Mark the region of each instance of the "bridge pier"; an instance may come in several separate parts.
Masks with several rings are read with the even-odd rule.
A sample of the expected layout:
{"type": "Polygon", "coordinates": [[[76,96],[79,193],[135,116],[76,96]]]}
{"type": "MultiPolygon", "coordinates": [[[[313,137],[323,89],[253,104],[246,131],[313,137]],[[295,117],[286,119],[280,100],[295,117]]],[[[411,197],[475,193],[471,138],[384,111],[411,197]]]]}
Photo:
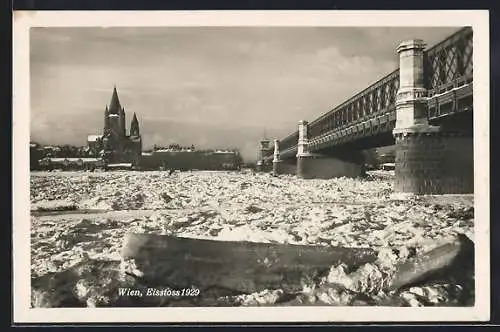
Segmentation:
{"type": "Polygon", "coordinates": [[[328,179],[338,177],[358,177],[363,173],[364,157],[360,151],[344,149],[338,149],[327,153],[313,153],[309,152],[308,129],[308,121],[299,121],[299,137],[297,149],[297,177],[305,179],[310,179],[314,178],[321,179],[328,179]]]}
{"type": "Polygon", "coordinates": [[[297,155],[296,154],[297,161],[297,165],[296,172],[298,177],[308,179],[306,178],[311,178],[312,174],[308,171],[310,170],[313,156],[309,153],[308,148],[308,122],[304,120],[300,120],[298,130],[299,138],[298,136],[297,155]]]}
{"type": "Polygon", "coordinates": [[[256,163],[256,171],[258,172],[262,172],[263,168],[262,162],[263,161],[259,160],[256,163]]]}
{"type": "Polygon", "coordinates": [[[281,163],[279,149],[279,141],[280,140],[276,139],[274,141],[274,149],[273,168],[273,173],[274,175],[278,175],[281,174],[281,163]]]}
{"type": "Polygon", "coordinates": [[[256,163],[256,171],[259,172],[265,172],[270,171],[269,163],[267,163],[265,157],[267,153],[270,149],[270,141],[265,138],[260,141],[260,143],[258,157],[258,159],[256,163]]]}
{"type": "Polygon", "coordinates": [[[313,164],[313,158],[315,158],[311,155],[300,155],[302,156],[297,155],[297,166],[296,170],[297,174],[297,177],[304,179],[308,179],[315,178],[316,176],[312,170],[314,165],[313,164]]]}
{"type": "Polygon", "coordinates": [[[396,125],[393,131],[396,145],[395,172],[396,177],[395,188],[396,192],[420,194],[453,194],[473,192],[473,173],[472,138],[461,137],[460,133],[443,131],[441,127],[430,125],[428,121],[427,110],[428,104],[424,82],[424,72],[423,63],[425,43],[417,39],[403,42],[398,46],[397,51],[400,55],[400,85],[396,97],[396,125]],[[461,144],[464,150],[460,151],[461,144]]]}
{"type": "Polygon", "coordinates": [[[406,130],[395,133],[396,143],[396,176],[395,191],[419,194],[457,194],[474,193],[473,138],[462,133],[438,131],[432,131],[422,127],[421,130],[406,130]]]}

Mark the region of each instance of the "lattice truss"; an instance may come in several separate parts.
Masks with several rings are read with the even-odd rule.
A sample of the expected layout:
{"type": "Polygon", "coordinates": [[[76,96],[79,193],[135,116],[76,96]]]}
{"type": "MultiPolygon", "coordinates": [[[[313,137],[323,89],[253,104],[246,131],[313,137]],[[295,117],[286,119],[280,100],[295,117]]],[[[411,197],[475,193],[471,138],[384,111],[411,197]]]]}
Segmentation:
{"type": "MultiPolygon", "coordinates": [[[[399,87],[399,68],[393,72],[319,118],[309,124],[308,138],[314,138],[336,130],[340,130],[358,123],[372,119],[379,115],[394,111],[397,91],[399,87]]],[[[445,40],[424,53],[424,80],[429,96],[440,93],[468,82],[472,81],[473,67],[473,33],[471,28],[465,28],[445,40]]],[[[298,137],[298,131],[284,139],[280,143],[280,150],[283,151],[297,145],[298,137]]]]}
{"type": "Polygon", "coordinates": [[[287,137],[280,142],[280,151],[283,151],[288,149],[292,147],[297,145],[299,136],[298,131],[296,131],[291,135],[287,137]]]}
{"type": "Polygon", "coordinates": [[[424,59],[424,76],[426,79],[426,88],[429,90],[429,94],[439,93],[442,89],[447,87],[452,88],[459,82],[463,82],[462,78],[468,76],[472,77],[473,71],[473,34],[472,29],[464,29],[432,48],[425,52],[424,59]]]}
{"type": "Polygon", "coordinates": [[[309,128],[310,137],[316,137],[334,130],[343,128],[350,125],[373,118],[374,115],[385,113],[394,107],[397,91],[399,87],[399,70],[396,70],[372,85],[363,91],[312,123],[309,128]]]}

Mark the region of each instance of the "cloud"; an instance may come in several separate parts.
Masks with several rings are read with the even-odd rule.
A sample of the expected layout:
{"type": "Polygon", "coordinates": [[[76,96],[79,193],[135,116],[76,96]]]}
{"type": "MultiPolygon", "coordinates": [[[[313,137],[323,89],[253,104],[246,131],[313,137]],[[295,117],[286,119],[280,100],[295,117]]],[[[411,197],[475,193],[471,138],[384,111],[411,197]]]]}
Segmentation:
{"type": "Polygon", "coordinates": [[[265,127],[269,136],[280,138],[294,131],[300,119],[312,120],[347,99],[397,67],[396,45],[402,40],[415,36],[434,44],[455,30],[451,28],[263,28],[185,27],[180,28],[32,28],[31,34],[31,132],[33,139],[49,143],[85,144],[86,135],[101,131],[104,107],[110,100],[113,85],[117,86],[120,99],[126,111],[128,127],[133,112],[137,112],[145,147],[175,142],[201,147],[224,148],[228,145],[242,149],[244,158],[255,159],[258,142],[265,127]]]}

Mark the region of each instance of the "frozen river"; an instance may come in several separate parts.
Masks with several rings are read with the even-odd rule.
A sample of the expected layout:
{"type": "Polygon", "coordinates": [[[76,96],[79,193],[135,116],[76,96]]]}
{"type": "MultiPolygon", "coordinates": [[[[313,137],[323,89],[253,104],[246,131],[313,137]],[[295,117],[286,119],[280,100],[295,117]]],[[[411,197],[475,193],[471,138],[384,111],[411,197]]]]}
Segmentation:
{"type": "MultiPolygon", "coordinates": [[[[379,252],[387,266],[411,252],[418,253],[427,250],[439,240],[461,233],[473,240],[473,195],[426,197],[401,196],[393,193],[393,172],[381,171],[372,172],[364,179],[301,180],[293,176],[274,176],[243,172],[176,172],[169,176],[167,172],[117,172],[95,173],[73,172],[32,172],[31,177],[31,231],[32,277],[36,278],[50,272],[59,272],[87,259],[103,261],[118,261],[124,235],[129,232],[162,234],[227,241],[269,242],[312,245],[375,248],[379,252]]],[[[451,294],[464,286],[442,283],[417,287],[397,295],[401,305],[428,305],[451,304],[453,300],[451,294]]],[[[273,304],[280,290],[268,290],[261,294],[239,296],[241,305],[273,304]]],[[[357,287],[352,286],[349,294],[366,293],[375,302],[385,295],[366,289],[362,282],[357,287]]],[[[353,305],[351,297],[323,296],[323,303],[334,305],[353,305]]],[[[361,278],[373,278],[384,266],[369,266],[361,278]]],[[[345,278],[338,267],[333,267],[327,278],[345,278]]]]}

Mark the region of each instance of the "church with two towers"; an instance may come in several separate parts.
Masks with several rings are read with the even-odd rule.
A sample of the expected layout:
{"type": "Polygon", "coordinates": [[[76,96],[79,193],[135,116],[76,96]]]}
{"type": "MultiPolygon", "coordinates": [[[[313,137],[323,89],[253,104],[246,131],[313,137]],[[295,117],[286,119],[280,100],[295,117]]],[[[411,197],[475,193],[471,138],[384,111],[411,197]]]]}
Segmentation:
{"type": "Polygon", "coordinates": [[[122,163],[130,163],[136,167],[139,167],[142,150],[142,139],[140,134],[139,125],[135,112],[131,122],[129,134],[127,135],[125,108],[121,105],[115,85],[109,106],[107,104],[104,113],[104,126],[102,135],[89,135],[87,141],[90,150],[102,158],[107,164],[122,163]]]}

